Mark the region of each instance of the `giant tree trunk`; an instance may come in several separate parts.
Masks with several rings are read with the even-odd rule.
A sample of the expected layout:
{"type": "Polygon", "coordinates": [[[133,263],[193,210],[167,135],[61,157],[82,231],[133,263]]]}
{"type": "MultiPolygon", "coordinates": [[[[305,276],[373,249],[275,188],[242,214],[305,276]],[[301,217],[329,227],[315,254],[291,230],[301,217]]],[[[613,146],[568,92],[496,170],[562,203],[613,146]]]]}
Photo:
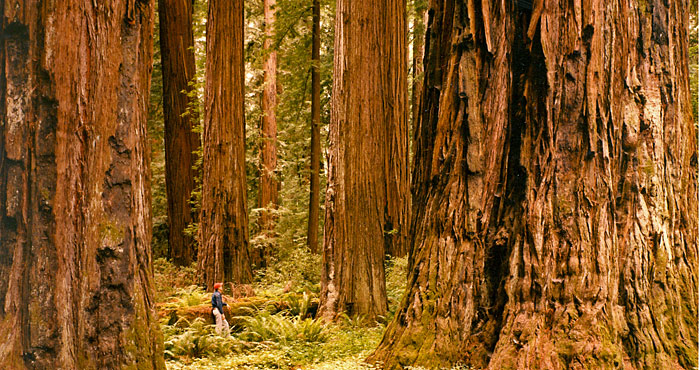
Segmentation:
{"type": "Polygon", "coordinates": [[[319,245],[318,235],[320,206],[320,169],[321,157],[320,134],[320,94],[321,90],[320,85],[320,0],[313,0],[312,7],[312,53],[311,90],[311,133],[310,144],[311,148],[310,153],[310,183],[309,214],[307,234],[307,245],[312,253],[317,253],[319,245]]]}
{"type": "Polygon", "coordinates": [[[210,290],[215,282],[225,281],[237,283],[249,282],[252,278],[251,262],[248,239],[248,218],[246,206],[244,87],[243,42],[243,0],[228,1],[222,0],[209,0],[207,28],[207,51],[204,120],[202,205],[200,221],[200,247],[198,255],[198,266],[201,278],[210,290]]]}
{"type": "Polygon", "coordinates": [[[533,10],[518,8],[511,2],[485,1],[476,9],[473,2],[433,0],[430,7],[425,80],[416,153],[413,246],[408,292],[371,361],[383,360],[389,370],[404,365],[444,366],[458,361],[491,369],[641,368],[666,369],[697,367],[697,168],[697,130],[691,118],[688,85],[687,2],[625,0],[557,3],[536,1],[533,10]]]}
{"type": "Polygon", "coordinates": [[[55,2],[0,1],[0,29],[3,36],[0,46],[0,118],[0,287],[0,369],[117,369],[138,363],[143,369],[164,369],[161,338],[152,304],[152,287],[149,167],[146,132],[146,112],[152,56],[153,1],[115,1],[104,3],[67,0],[55,2]]]}
{"type": "Polygon", "coordinates": [[[386,251],[397,256],[405,251],[406,221],[408,210],[407,139],[406,54],[405,0],[383,1],[376,3],[342,0],[337,3],[334,67],[334,83],[331,110],[329,176],[326,197],[326,213],[322,272],[320,313],[323,318],[332,319],[339,312],[364,315],[370,320],[386,313],[387,307],[383,264],[386,251]]]}
{"type": "MultiPolygon", "coordinates": [[[[261,107],[262,109],[261,130],[262,141],[260,151],[260,183],[258,195],[258,206],[261,210],[259,221],[260,233],[269,237],[274,234],[275,222],[275,212],[278,202],[278,182],[276,178],[277,154],[277,122],[276,118],[277,100],[277,53],[273,48],[275,33],[274,29],[275,23],[275,0],[264,0],[263,4],[265,39],[263,43],[263,47],[266,57],[263,67],[263,78],[264,82],[261,107]]],[[[253,262],[256,267],[264,267],[269,259],[269,249],[270,243],[265,243],[258,249],[253,250],[253,262]]]]}
{"type": "Polygon", "coordinates": [[[168,218],[169,232],[168,236],[169,256],[176,265],[189,265],[195,258],[195,240],[183,232],[193,220],[193,212],[190,202],[192,192],[195,186],[195,171],[193,167],[196,160],[193,152],[199,148],[200,142],[199,135],[191,130],[197,119],[192,110],[188,111],[188,106],[196,102],[196,97],[187,97],[192,88],[189,83],[195,75],[194,41],[192,23],[193,2],[189,0],[159,0],[160,37],[163,78],[163,109],[165,125],[165,174],[168,206],[168,218]]]}

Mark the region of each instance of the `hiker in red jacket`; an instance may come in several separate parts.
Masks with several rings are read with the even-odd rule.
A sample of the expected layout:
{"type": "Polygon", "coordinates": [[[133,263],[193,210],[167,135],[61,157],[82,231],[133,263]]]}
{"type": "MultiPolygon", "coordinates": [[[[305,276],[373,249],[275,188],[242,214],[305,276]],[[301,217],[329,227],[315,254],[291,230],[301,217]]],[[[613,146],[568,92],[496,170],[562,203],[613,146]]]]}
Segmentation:
{"type": "Polygon", "coordinates": [[[223,283],[214,283],[214,292],[211,299],[212,309],[212,313],[214,314],[215,318],[216,325],[215,330],[217,334],[222,334],[222,330],[225,336],[229,334],[229,325],[224,315],[223,306],[228,305],[223,302],[222,295],[219,290],[223,285],[223,283]]]}

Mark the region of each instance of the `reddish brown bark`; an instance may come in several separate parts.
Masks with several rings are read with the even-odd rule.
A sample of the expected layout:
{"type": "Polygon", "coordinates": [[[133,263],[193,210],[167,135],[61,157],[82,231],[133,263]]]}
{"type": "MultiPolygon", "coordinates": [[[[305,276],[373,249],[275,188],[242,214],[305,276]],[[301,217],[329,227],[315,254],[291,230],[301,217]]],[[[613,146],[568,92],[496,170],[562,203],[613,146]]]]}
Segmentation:
{"type": "Polygon", "coordinates": [[[311,101],[311,136],[310,143],[311,147],[310,156],[310,187],[309,214],[307,234],[307,245],[312,253],[317,253],[319,248],[319,241],[318,234],[319,230],[320,186],[320,172],[321,156],[320,133],[320,94],[321,90],[320,83],[320,0],[313,0],[312,7],[312,44],[311,101]]]}
{"type": "Polygon", "coordinates": [[[487,369],[688,368],[697,367],[697,268],[697,129],[691,118],[688,83],[687,1],[573,1],[560,4],[535,0],[532,11],[519,3],[447,1],[431,1],[425,79],[418,129],[414,183],[413,254],[407,294],[371,361],[383,361],[387,370],[409,365],[444,366],[459,362],[487,369]]]}
{"type": "Polygon", "coordinates": [[[342,0],[337,3],[334,66],[334,79],[331,113],[328,186],[326,193],[326,210],[320,304],[320,315],[329,320],[341,312],[362,315],[371,320],[386,313],[387,306],[384,276],[384,254],[400,255],[404,253],[408,211],[407,132],[407,99],[405,2],[400,0],[371,3],[342,0]]]}
{"type": "Polygon", "coordinates": [[[419,105],[422,88],[423,66],[425,35],[425,13],[427,5],[427,0],[413,0],[414,11],[415,11],[413,23],[412,66],[411,70],[412,74],[412,93],[411,97],[412,121],[414,129],[420,112],[419,105]]]}
{"type": "Polygon", "coordinates": [[[138,363],[143,369],[164,369],[162,342],[152,304],[152,287],[149,167],[146,132],[146,111],[152,59],[153,1],[113,1],[105,3],[77,1],[35,2],[0,1],[0,27],[3,37],[0,43],[0,117],[0,299],[0,369],[108,369],[123,368],[138,363]]]}
{"type": "MultiPolygon", "coordinates": [[[[278,182],[276,177],[277,157],[277,122],[276,117],[278,84],[276,76],[277,72],[277,51],[273,48],[275,33],[275,0],[263,0],[263,6],[265,37],[263,48],[266,57],[263,67],[263,77],[264,83],[261,108],[262,108],[261,130],[262,141],[260,151],[261,158],[260,179],[260,184],[258,196],[258,207],[262,209],[259,220],[260,232],[269,236],[274,235],[275,221],[275,213],[278,203],[278,182]]],[[[255,251],[255,265],[260,266],[266,265],[270,251],[268,244],[255,251]]]]}
{"type": "Polygon", "coordinates": [[[177,265],[190,265],[196,258],[195,241],[193,237],[186,235],[184,231],[193,220],[193,211],[190,201],[195,185],[195,175],[194,165],[197,159],[194,153],[200,146],[200,136],[192,131],[193,124],[198,119],[188,107],[196,102],[196,97],[187,95],[193,88],[190,84],[195,75],[194,42],[192,23],[193,2],[189,0],[159,0],[160,44],[163,78],[163,108],[165,127],[165,177],[168,205],[168,233],[169,257],[177,265]]]}
{"type": "Polygon", "coordinates": [[[243,49],[243,1],[210,0],[208,5],[206,79],[205,92],[204,125],[202,204],[200,223],[200,247],[198,255],[198,266],[201,278],[210,290],[215,282],[245,283],[252,279],[251,258],[249,249],[245,162],[244,72],[243,49]]]}

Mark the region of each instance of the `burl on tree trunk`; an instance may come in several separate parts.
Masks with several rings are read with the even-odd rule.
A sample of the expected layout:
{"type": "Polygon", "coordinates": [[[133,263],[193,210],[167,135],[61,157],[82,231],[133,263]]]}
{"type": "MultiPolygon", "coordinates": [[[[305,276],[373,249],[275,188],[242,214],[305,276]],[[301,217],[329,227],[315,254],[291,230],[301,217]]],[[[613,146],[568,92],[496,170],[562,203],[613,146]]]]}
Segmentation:
{"type": "Polygon", "coordinates": [[[149,168],[146,134],[146,113],[152,58],[153,1],[122,1],[98,2],[66,0],[57,2],[19,1],[0,1],[1,21],[0,62],[0,189],[0,369],[164,369],[162,342],[152,304],[151,230],[149,168]]]}
{"type": "Polygon", "coordinates": [[[692,368],[698,366],[697,129],[691,117],[688,81],[688,1],[597,0],[557,2],[538,0],[530,10],[524,2],[432,0],[430,5],[424,85],[415,154],[413,233],[408,292],[371,361],[382,361],[389,370],[404,365],[440,366],[460,362],[488,369],[575,369],[592,368],[659,369],[692,368]]]}

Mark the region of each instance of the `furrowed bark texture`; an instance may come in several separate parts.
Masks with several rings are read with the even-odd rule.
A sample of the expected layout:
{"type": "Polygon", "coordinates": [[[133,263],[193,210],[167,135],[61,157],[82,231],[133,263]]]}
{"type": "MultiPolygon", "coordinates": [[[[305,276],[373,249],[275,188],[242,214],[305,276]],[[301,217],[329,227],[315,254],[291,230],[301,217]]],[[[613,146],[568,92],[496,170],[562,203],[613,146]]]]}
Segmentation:
{"type": "Polygon", "coordinates": [[[209,0],[207,27],[207,46],[204,127],[202,206],[200,221],[200,249],[198,255],[198,266],[201,278],[209,290],[215,282],[247,283],[252,279],[251,260],[248,239],[248,218],[246,206],[245,140],[243,43],[243,1],[209,0]]]}
{"type": "Polygon", "coordinates": [[[412,73],[412,93],[411,97],[412,123],[415,131],[416,125],[420,111],[419,106],[422,88],[423,64],[425,37],[425,18],[426,14],[427,0],[413,0],[414,11],[415,11],[413,22],[412,65],[411,71],[412,73]]]}
{"type": "Polygon", "coordinates": [[[311,99],[311,136],[310,143],[311,147],[310,160],[310,183],[309,214],[307,236],[307,245],[312,253],[317,253],[319,248],[319,235],[320,193],[320,172],[321,156],[320,133],[320,95],[321,91],[320,82],[320,0],[313,0],[312,7],[312,46],[311,99]]]}
{"type": "Polygon", "coordinates": [[[196,259],[195,240],[183,232],[195,217],[190,202],[195,185],[195,171],[193,167],[197,157],[192,153],[199,148],[200,140],[199,135],[192,131],[193,123],[197,121],[197,117],[188,112],[188,106],[195,103],[195,97],[189,98],[188,93],[193,89],[189,84],[195,75],[194,42],[192,24],[193,0],[159,0],[160,39],[163,76],[163,108],[165,127],[166,184],[168,207],[168,228],[169,257],[176,265],[187,266],[196,259]]]}
{"type": "Polygon", "coordinates": [[[0,274],[0,369],[164,369],[162,342],[152,305],[151,228],[146,113],[152,58],[153,1],[113,1],[107,4],[70,0],[56,2],[7,0],[0,2],[2,40],[0,44],[0,117],[0,274]]]}
{"type": "Polygon", "coordinates": [[[277,100],[277,53],[273,48],[275,33],[275,0],[264,0],[265,39],[263,45],[264,50],[267,56],[263,66],[264,74],[264,85],[262,101],[262,110],[263,114],[261,127],[262,135],[260,189],[258,203],[259,207],[264,209],[261,213],[260,224],[261,232],[269,233],[274,231],[274,213],[270,211],[277,208],[278,200],[278,183],[276,178],[277,150],[276,144],[277,138],[277,122],[276,118],[277,100]]]}
{"type": "Polygon", "coordinates": [[[334,84],[332,97],[330,135],[329,177],[326,195],[326,211],[321,291],[320,316],[330,320],[339,312],[364,315],[370,320],[386,313],[387,307],[383,265],[385,253],[400,255],[404,253],[408,210],[407,136],[406,51],[405,1],[395,0],[370,3],[342,0],[337,3],[334,66],[334,84]]]}
{"type": "Polygon", "coordinates": [[[567,2],[535,1],[532,11],[508,2],[431,1],[426,48],[426,72],[415,157],[413,239],[408,292],[371,361],[383,361],[387,370],[407,365],[440,366],[460,362],[487,369],[689,369],[697,366],[697,236],[697,130],[691,117],[688,82],[688,2],[575,0],[567,2]]]}

